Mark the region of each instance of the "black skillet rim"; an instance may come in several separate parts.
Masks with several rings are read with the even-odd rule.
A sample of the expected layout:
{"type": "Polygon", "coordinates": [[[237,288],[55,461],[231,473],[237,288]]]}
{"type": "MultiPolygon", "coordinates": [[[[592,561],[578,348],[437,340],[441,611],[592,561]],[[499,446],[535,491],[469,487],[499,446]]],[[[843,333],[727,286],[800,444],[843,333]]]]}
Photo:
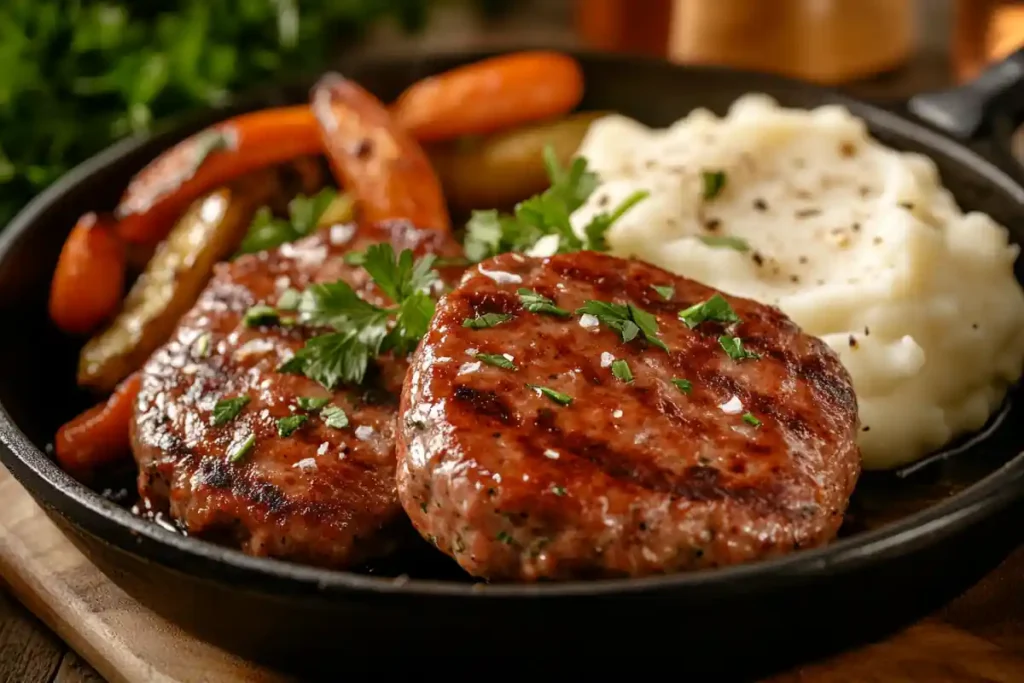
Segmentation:
{"type": "MultiPolygon", "coordinates": [[[[95,493],[66,474],[16,426],[4,407],[0,404],[0,459],[41,505],[56,512],[79,529],[109,545],[165,567],[213,581],[224,580],[228,568],[242,591],[271,580],[275,589],[307,593],[369,593],[386,595],[508,599],[664,593],[682,591],[741,593],[781,586],[826,575],[848,573],[867,565],[888,561],[963,531],[1024,498],[1024,452],[960,493],[889,525],[834,542],[822,547],[745,565],[642,578],[529,584],[487,584],[386,577],[306,566],[281,560],[248,556],[237,550],[170,532],[95,493]]],[[[807,92],[855,109],[855,114],[899,136],[913,138],[963,164],[982,169],[985,177],[1024,205],[1024,189],[997,163],[909,118],[825,88],[778,76],[710,66],[678,66],[647,57],[629,57],[582,50],[561,50],[584,60],[614,62],[624,66],[672,68],[756,79],[807,92]]],[[[172,143],[182,137],[180,124],[165,131],[120,141],[77,166],[31,201],[0,234],[0,261],[49,207],[72,187],[157,137],[172,143]]],[[[504,50],[433,53],[427,58],[399,55],[366,60],[378,67],[390,62],[455,60],[472,61],[504,50]]]]}

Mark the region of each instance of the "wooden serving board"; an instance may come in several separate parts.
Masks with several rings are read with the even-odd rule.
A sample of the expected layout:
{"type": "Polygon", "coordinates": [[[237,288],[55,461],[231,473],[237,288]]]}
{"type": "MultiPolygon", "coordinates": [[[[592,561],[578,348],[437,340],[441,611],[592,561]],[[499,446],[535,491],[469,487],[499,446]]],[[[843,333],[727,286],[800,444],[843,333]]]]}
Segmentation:
{"type": "MultiPolygon", "coordinates": [[[[146,609],[116,586],[81,554],[64,536],[6,470],[0,467],[0,574],[19,599],[111,683],[175,682],[188,683],[281,683],[295,679],[252,664],[197,639],[146,609]]],[[[772,683],[861,683],[867,681],[898,681],[1019,683],[1024,680],[1024,547],[988,578],[940,613],[913,626],[887,640],[771,678],[772,683]]]]}

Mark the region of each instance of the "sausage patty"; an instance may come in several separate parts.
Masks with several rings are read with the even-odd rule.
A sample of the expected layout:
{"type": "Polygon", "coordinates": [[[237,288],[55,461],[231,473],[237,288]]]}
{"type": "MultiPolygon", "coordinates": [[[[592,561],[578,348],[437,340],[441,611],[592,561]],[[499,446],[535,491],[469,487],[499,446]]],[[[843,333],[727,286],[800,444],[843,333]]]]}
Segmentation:
{"type": "Polygon", "coordinates": [[[419,532],[473,575],[501,581],[636,576],[737,564],[823,544],[836,535],[859,474],[857,403],[848,373],[825,343],[804,333],[777,309],[746,299],[724,296],[741,322],[682,322],[678,312],[710,299],[717,291],[644,263],[584,251],[541,259],[506,253],[468,270],[459,286],[440,303],[428,333],[413,358],[403,392],[398,434],[398,493],[403,506],[419,532]],[[569,314],[523,308],[522,288],[541,295],[569,314]],[[620,305],[609,316],[576,313],[588,300],[620,305]],[[666,351],[644,337],[645,312],[653,316],[666,351]],[[760,356],[739,359],[745,350],[760,356]]]}
{"type": "Polygon", "coordinates": [[[400,388],[408,365],[406,358],[382,357],[363,386],[330,392],[306,376],[280,373],[275,370],[312,336],[323,331],[276,325],[247,326],[242,318],[255,304],[275,305],[286,288],[302,289],[313,282],[348,281],[362,297],[380,306],[386,303],[363,269],[345,264],[342,253],[366,248],[371,243],[390,241],[395,250],[444,251],[450,246],[444,237],[395,222],[389,226],[355,230],[354,226],[335,226],[305,240],[217,265],[214,276],[191,311],[185,315],[169,342],[157,350],[142,370],[142,385],[132,429],[133,450],[139,467],[138,489],[149,508],[168,511],[187,533],[241,548],[247,553],[333,567],[345,567],[391,550],[405,525],[395,490],[394,428],[400,388]],[[304,410],[297,404],[300,397],[328,399],[347,413],[349,425],[343,428],[328,427],[318,410],[304,410]],[[211,422],[217,400],[245,396],[250,399],[235,419],[216,426],[211,422]],[[307,421],[287,437],[278,435],[279,418],[307,414],[307,421]],[[251,448],[235,463],[228,458],[250,434],[255,438],[251,448]]]}

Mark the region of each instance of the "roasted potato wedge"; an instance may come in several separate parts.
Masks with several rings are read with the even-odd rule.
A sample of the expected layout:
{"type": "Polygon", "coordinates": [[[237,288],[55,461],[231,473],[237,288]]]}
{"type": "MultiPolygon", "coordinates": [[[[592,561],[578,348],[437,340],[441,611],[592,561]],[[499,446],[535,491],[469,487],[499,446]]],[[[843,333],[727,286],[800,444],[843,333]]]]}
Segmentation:
{"type": "MultiPolygon", "coordinates": [[[[109,325],[86,343],[79,356],[78,385],[102,392],[110,392],[126,377],[143,364],[156,349],[168,339],[180,317],[191,307],[208,281],[215,264],[232,254],[246,233],[255,213],[261,206],[278,204],[296,182],[296,168],[281,168],[263,170],[250,174],[197,200],[190,206],[155,252],[129,292],[119,313],[109,325]]],[[[313,185],[312,177],[303,177],[297,182],[304,190],[313,185]]]]}
{"type": "Polygon", "coordinates": [[[605,112],[581,112],[566,117],[475,138],[469,138],[433,146],[427,151],[440,179],[448,202],[453,211],[462,213],[477,209],[506,208],[547,188],[549,183],[542,157],[544,146],[551,144],[563,165],[567,165],[577,150],[591,123],[605,112]]]}

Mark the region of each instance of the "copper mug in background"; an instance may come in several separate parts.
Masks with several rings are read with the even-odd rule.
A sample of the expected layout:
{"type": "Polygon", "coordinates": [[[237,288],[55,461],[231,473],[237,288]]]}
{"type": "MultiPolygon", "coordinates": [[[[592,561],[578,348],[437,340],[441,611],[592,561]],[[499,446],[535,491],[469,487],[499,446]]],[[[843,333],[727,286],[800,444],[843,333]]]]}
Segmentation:
{"type": "Polygon", "coordinates": [[[1009,0],[955,0],[953,20],[953,40],[952,51],[954,74],[957,81],[964,82],[974,79],[989,63],[1001,60],[1024,44],[1024,2],[1009,0]]]}
{"type": "Polygon", "coordinates": [[[584,42],[599,49],[659,55],[684,63],[711,64],[773,72],[830,85],[867,77],[904,65],[914,47],[914,0],[576,0],[576,27],[584,42]]]}

